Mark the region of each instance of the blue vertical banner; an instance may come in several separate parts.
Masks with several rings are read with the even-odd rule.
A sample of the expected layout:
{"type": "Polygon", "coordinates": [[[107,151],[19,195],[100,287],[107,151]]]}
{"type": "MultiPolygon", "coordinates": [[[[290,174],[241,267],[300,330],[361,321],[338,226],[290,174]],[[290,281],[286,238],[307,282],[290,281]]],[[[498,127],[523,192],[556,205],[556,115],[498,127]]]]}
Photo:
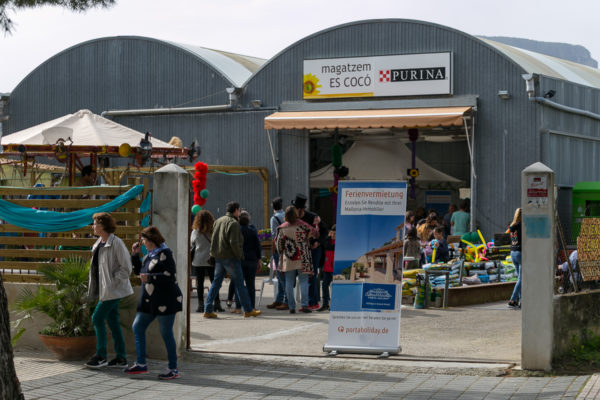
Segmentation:
{"type": "Polygon", "coordinates": [[[342,353],[383,353],[398,354],[401,349],[399,341],[400,332],[401,286],[398,282],[387,282],[385,270],[388,266],[386,261],[375,266],[371,265],[367,253],[381,249],[381,254],[376,257],[385,259],[386,246],[396,239],[398,230],[402,231],[406,210],[407,183],[402,181],[340,181],[338,188],[338,201],[336,227],[336,244],[328,336],[327,344],[323,347],[324,351],[334,351],[342,353]],[[369,272],[363,279],[350,273],[352,265],[359,261],[369,272]]]}
{"type": "Polygon", "coordinates": [[[334,263],[334,275],[339,274],[368,252],[383,246],[395,238],[397,230],[404,222],[405,218],[406,206],[407,185],[405,181],[378,181],[374,182],[356,181],[340,181],[338,188],[338,203],[336,221],[336,243],[334,263]]]}

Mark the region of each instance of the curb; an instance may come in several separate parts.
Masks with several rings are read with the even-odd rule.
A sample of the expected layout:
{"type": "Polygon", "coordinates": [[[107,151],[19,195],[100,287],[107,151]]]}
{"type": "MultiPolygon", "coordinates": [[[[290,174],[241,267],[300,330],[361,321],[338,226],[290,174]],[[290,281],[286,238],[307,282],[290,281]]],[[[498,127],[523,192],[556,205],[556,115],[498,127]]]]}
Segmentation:
{"type": "Polygon", "coordinates": [[[230,365],[235,361],[242,361],[249,364],[287,367],[312,368],[328,370],[351,371],[362,371],[392,373],[415,373],[453,375],[484,376],[498,377],[506,375],[516,364],[505,362],[495,362],[475,361],[471,362],[452,360],[440,360],[382,359],[377,359],[361,357],[341,356],[332,357],[324,356],[313,357],[295,356],[291,355],[287,356],[243,354],[232,354],[196,351],[185,351],[180,358],[187,362],[226,364],[230,365]]]}

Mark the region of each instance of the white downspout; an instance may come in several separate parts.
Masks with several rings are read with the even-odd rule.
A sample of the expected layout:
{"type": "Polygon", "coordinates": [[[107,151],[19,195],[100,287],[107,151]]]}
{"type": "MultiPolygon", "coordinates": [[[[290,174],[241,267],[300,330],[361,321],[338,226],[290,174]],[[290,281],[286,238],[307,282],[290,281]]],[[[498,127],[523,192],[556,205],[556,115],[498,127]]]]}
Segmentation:
{"type": "Polygon", "coordinates": [[[472,130],[471,128],[472,145],[469,139],[469,131],[466,117],[463,117],[463,120],[465,131],[469,152],[471,167],[470,187],[471,191],[470,202],[470,230],[472,233],[475,229],[475,219],[476,197],[476,184],[477,178],[475,170],[475,142],[474,138],[475,116],[471,116],[472,120],[472,130]]]}
{"type": "Polygon", "coordinates": [[[276,189],[277,196],[280,196],[280,184],[278,167],[278,163],[275,155],[272,141],[271,136],[269,132],[269,130],[265,130],[269,143],[270,150],[274,167],[275,173],[276,178],[277,190],[276,189]]]}

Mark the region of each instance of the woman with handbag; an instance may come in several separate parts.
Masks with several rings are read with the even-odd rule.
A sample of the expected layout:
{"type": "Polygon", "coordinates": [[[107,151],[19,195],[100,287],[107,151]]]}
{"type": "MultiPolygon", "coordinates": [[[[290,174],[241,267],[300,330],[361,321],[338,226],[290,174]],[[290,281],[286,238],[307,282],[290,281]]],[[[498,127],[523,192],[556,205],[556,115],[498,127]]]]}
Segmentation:
{"type": "MultiPolygon", "coordinates": [[[[196,275],[196,285],[198,300],[198,304],[196,312],[204,312],[204,280],[207,275],[211,283],[214,279],[215,270],[214,261],[211,265],[209,254],[213,229],[214,219],[213,215],[207,210],[200,210],[195,216],[191,231],[190,245],[194,254],[192,258],[192,275],[196,275]]],[[[224,311],[220,304],[218,293],[214,302],[214,310],[220,312],[224,311]]]]}

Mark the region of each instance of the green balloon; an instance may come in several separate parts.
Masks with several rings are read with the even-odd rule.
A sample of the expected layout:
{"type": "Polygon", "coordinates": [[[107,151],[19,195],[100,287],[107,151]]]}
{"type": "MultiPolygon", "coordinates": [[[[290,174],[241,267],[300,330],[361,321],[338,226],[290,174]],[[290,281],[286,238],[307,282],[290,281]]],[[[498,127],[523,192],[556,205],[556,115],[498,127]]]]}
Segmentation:
{"type": "Polygon", "coordinates": [[[192,206],[191,210],[192,214],[195,214],[203,208],[200,205],[196,204],[192,206]]]}
{"type": "Polygon", "coordinates": [[[203,189],[200,193],[200,197],[204,199],[208,198],[209,194],[209,191],[207,189],[203,189]]]}

